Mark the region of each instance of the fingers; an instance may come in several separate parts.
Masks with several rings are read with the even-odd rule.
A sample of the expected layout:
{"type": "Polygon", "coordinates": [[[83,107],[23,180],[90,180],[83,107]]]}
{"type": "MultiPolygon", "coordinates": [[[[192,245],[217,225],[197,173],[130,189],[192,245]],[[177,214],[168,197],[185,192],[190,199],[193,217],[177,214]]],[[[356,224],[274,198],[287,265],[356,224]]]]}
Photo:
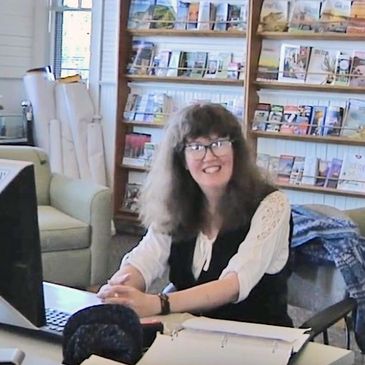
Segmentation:
{"type": "Polygon", "coordinates": [[[98,297],[102,299],[111,298],[116,298],[123,297],[129,295],[132,289],[133,288],[123,285],[112,285],[106,284],[101,288],[97,294],[98,297]]]}

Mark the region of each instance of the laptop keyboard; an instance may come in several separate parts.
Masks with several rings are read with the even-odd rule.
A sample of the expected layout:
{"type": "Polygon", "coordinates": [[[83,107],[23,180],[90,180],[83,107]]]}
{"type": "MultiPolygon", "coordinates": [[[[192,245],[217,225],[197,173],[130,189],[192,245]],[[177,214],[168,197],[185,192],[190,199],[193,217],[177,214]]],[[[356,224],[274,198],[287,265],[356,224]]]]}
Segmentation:
{"type": "Polygon", "coordinates": [[[45,312],[46,314],[46,327],[51,330],[56,332],[62,334],[64,328],[67,322],[71,315],[70,313],[63,312],[56,309],[50,308],[46,308],[45,312]]]}

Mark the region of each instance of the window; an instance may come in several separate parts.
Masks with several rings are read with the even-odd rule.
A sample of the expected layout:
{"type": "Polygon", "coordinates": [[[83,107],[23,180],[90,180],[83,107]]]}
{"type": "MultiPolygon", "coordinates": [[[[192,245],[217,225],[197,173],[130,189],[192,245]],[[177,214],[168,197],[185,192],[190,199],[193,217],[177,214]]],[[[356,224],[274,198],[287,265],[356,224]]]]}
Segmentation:
{"type": "Polygon", "coordinates": [[[83,80],[88,80],[89,76],[90,54],[90,49],[92,6],[92,0],[53,0],[52,9],[54,16],[54,61],[53,69],[56,78],[67,76],[79,73],[83,80]]]}

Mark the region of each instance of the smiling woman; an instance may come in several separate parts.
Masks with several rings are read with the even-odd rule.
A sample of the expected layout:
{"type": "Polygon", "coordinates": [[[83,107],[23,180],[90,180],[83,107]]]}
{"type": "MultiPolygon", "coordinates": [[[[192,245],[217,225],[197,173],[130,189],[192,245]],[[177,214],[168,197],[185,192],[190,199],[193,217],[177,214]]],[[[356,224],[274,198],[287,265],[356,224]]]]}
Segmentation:
{"type": "Polygon", "coordinates": [[[129,305],[141,316],[164,314],[168,312],[190,312],[218,318],[282,325],[291,325],[291,320],[287,314],[287,288],[290,221],[290,206],[284,195],[262,179],[252,159],[237,119],[221,105],[208,103],[190,106],[183,109],[170,120],[163,140],[158,151],[141,196],[141,216],[148,231],[137,247],[124,257],[120,268],[100,290],[98,295],[106,302],[129,305]],[[163,276],[165,270],[169,270],[169,279],[178,291],[165,295],[147,294],[155,279],[163,276]]]}

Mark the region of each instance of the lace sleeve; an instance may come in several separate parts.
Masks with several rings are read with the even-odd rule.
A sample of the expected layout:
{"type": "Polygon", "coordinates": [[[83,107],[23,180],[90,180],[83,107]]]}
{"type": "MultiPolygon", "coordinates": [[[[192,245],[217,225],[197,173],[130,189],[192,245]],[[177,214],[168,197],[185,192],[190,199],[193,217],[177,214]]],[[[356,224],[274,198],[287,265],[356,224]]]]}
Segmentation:
{"type": "Polygon", "coordinates": [[[283,267],[287,261],[289,253],[289,235],[290,205],[287,198],[282,192],[276,191],[267,196],[260,204],[251,221],[250,229],[245,239],[240,245],[238,252],[232,257],[227,266],[220,276],[222,278],[230,272],[235,272],[238,277],[240,290],[238,302],[246,298],[252,289],[259,281],[265,273],[273,274],[279,272],[283,267]]]}

